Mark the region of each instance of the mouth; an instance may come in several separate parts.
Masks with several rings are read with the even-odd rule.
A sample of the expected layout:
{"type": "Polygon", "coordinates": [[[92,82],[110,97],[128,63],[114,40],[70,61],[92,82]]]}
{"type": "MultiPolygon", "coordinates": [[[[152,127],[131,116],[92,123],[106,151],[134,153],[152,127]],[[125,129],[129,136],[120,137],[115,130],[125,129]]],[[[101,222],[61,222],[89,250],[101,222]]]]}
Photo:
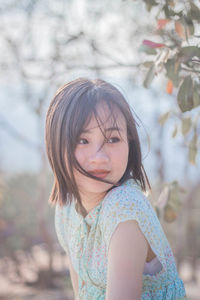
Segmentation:
{"type": "Polygon", "coordinates": [[[89,172],[90,174],[96,177],[101,178],[105,178],[109,173],[109,171],[103,170],[97,170],[89,172]]]}

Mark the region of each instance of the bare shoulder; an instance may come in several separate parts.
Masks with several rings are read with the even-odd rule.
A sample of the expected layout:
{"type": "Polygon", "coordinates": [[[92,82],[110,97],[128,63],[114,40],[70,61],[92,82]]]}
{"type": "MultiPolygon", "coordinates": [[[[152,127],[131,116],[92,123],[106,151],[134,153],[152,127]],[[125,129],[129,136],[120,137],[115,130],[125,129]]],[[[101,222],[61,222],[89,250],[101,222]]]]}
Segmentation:
{"type": "Polygon", "coordinates": [[[120,251],[122,253],[131,251],[132,256],[133,258],[136,254],[137,256],[137,260],[140,256],[143,258],[148,248],[148,243],[138,224],[139,223],[135,220],[126,220],[128,221],[120,222],[118,225],[111,238],[109,248],[109,255],[120,255],[120,251]]]}
{"type": "Polygon", "coordinates": [[[126,299],[125,295],[127,295],[127,299],[140,299],[142,286],[142,276],[147,255],[148,249],[148,243],[145,237],[139,227],[137,221],[133,220],[129,220],[124,222],[119,223],[111,238],[109,247],[108,256],[108,263],[107,286],[107,293],[106,300],[120,299],[120,294],[124,300],[126,299]]]}

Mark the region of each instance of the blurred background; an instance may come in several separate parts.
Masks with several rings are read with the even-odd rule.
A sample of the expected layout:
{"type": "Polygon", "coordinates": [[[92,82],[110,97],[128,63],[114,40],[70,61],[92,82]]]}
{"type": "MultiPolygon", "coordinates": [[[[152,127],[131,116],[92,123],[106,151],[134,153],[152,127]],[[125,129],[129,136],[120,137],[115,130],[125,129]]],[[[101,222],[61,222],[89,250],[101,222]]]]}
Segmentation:
{"type": "Polygon", "coordinates": [[[200,1],[156,0],[51,0],[1,0],[0,5],[0,193],[0,299],[9,300],[53,300],[74,299],[68,268],[68,259],[58,243],[54,227],[54,209],[47,203],[53,180],[45,152],[44,137],[45,116],[49,104],[58,87],[78,77],[99,78],[106,80],[119,88],[129,103],[137,122],[143,153],[143,163],[152,187],[152,192],[147,195],[155,209],[170,242],[176,259],[179,273],[185,284],[188,299],[195,300],[200,299],[200,162],[199,154],[200,80],[200,1]]]}

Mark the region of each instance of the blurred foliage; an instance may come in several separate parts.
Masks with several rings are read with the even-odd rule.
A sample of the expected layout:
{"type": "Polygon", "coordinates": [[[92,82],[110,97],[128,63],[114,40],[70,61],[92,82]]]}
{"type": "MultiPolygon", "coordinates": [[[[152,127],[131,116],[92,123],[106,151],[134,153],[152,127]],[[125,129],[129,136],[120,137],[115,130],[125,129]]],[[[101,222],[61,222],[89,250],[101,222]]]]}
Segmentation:
{"type": "MultiPolygon", "coordinates": [[[[30,249],[33,245],[38,244],[44,242],[43,238],[40,231],[40,214],[38,210],[36,201],[38,194],[38,188],[37,175],[26,173],[21,174],[16,174],[12,176],[7,178],[4,183],[2,190],[2,196],[0,202],[0,242],[1,246],[0,251],[0,256],[8,255],[8,250],[12,252],[18,249],[22,249],[26,251],[30,249]]],[[[49,213],[54,213],[47,208],[46,213],[46,218],[48,222],[49,213]]]]}
{"type": "Polygon", "coordinates": [[[180,123],[175,125],[175,126],[172,133],[172,138],[175,138],[179,132],[184,138],[186,148],[187,146],[188,152],[188,160],[191,164],[196,165],[197,161],[197,156],[199,152],[199,141],[198,139],[200,127],[199,129],[199,123],[200,113],[198,113],[194,116],[180,116],[175,110],[171,110],[161,115],[159,119],[159,123],[163,126],[170,116],[174,116],[180,120],[180,123]]]}
{"type": "Polygon", "coordinates": [[[179,213],[183,203],[183,199],[182,194],[187,192],[179,184],[177,181],[172,181],[174,182],[164,184],[162,188],[162,190],[155,204],[155,208],[158,216],[160,219],[162,216],[164,220],[169,223],[175,221],[178,216],[179,213]]]}
{"type": "MultiPolygon", "coordinates": [[[[161,42],[157,43],[149,40],[143,40],[143,47],[139,49],[150,55],[156,56],[154,60],[148,63],[151,65],[144,82],[144,86],[148,87],[152,81],[154,76],[163,71],[171,84],[167,91],[168,93],[172,93],[172,88],[173,86],[178,88],[178,103],[182,112],[185,112],[194,108],[200,105],[200,59],[199,36],[197,34],[200,21],[200,7],[199,2],[193,0],[186,1],[174,0],[168,0],[164,2],[160,1],[144,0],[144,1],[149,12],[153,7],[158,9],[156,17],[157,27],[154,33],[161,42]],[[150,50],[154,50],[151,53],[150,50]]],[[[146,61],[144,65],[148,65],[146,61]]]]}
{"type": "MultiPolygon", "coordinates": [[[[0,202],[0,245],[1,243],[0,253],[1,263],[4,268],[4,275],[9,281],[13,282],[17,281],[29,286],[34,286],[38,288],[55,288],[57,285],[56,281],[58,277],[66,275],[64,269],[58,272],[53,269],[53,264],[55,248],[55,231],[49,229],[54,227],[54,219],[53,217],[54,211],[48,206],[47,199],[41,198],[41,187],[40,183],[41,179],[41,174],[25,173],[19,173],[11,176],[7,176],[2,186],[2,196],[0,202]],[[40,264],[37,255],[35,255],[36,249],[36,245],[45,251],[47,259],[46,264],[40,264]],[[23,268],[24,264],[26,265],[28,270],[35,276],[30,280],[23,268]],[[8,265],[12,260],[12,272],[8,265]]],[[[48,193],[52,184],[52,177],[46,174],[47,180],[46,189],[48,193]]]]}
{"type": "MultiPolygon", "coordinates": [[[[159,43],[149,40],[143,40],[143,44],[138,50],[143,51],[149,56],[151,56],[151,61],[145,61],[144,66],[148,68],[148,72],[144,81],[144,86],[148,88],[156,75],[160,73],[164,74],[167,79],[166,90],[167,94],[172,94],[174,89],[177,99],[177,103],[182,114],[200,107],[200,49],[199,44],[200,5],[200,1],[191,0],[187,1],[173,0],[162,1],[148,0],[143,0],[149,13],[156,9],[156,16],[155,18],[157,26],[154,33],[156,39],[159,39],[159,43]]],[[[186,118],[174,109],[164,114],[159,120],[162,126],[171,114],[179,117],[180,123],[180,127],[189,129],[187,130],[182,130],[188,150],[188,161],[192,164],[196,164],[197,155],[199,147],[199,142],[198,138],[200,129],[199,126],[199,119],[200,115],[199,110],[196,114],[186,118]],[[188,138],[188,133],[191,129],[192,132],[188,138]]],[[[172,135],[173,139],[178,133],[178,128],[176,124],[172,135]]]]}

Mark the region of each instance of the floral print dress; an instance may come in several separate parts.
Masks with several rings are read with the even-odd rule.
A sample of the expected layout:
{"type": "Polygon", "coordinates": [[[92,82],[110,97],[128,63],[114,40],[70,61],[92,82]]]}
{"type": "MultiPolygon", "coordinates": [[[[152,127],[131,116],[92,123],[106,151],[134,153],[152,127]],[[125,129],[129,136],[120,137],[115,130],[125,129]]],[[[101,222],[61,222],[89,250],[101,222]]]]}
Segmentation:
{"type": "Polygon", "coordinates": [[[95,207],[84,217],[76,211],[75,200],[70,204],[65,205],[61,208],[57,203],[55,211],[55,227],[59,242],[69,256],[73,266],[78,275],[79,292],[79,296],[78,300],[106,300],[106,294],[107,262],[109,244],[111,237],[119,223],[129,220],[136,220],[141,230],[148,241],[162,268],[157,273],[153,274],[143,273],[143,282],[141,300],[148,300],[152,299],[159,300],[163,299],[172,300],[176,300],[186,299],[184,285],[177,272],[176,265],[172,251],[160,223],[154,210],[149,201],[145,196],[139,186],[133,179],[129,179],[119,187],[116,187],[109,191],[102,201],[95,207]]]}

